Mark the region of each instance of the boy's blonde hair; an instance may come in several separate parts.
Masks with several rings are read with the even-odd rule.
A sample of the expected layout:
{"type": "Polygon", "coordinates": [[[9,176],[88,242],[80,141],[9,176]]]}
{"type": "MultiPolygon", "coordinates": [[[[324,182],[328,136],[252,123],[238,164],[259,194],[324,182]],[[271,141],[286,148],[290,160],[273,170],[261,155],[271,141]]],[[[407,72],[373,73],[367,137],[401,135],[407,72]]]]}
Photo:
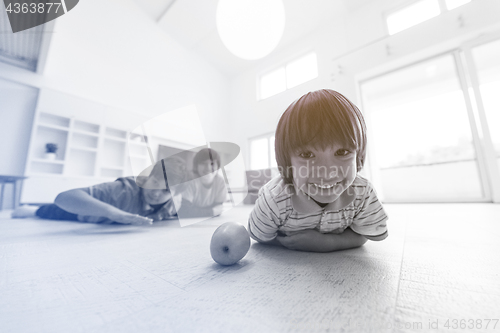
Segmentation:
{"type": "Polygon", "coordinates": [[[364,164],[366,152],[366,127],[363,116],[358,108],[342,94],[330,89],[324,89],[316,91],[309,92],[291,104],[281,116],[275,134],[275,154],[280,173],[286,183],[293,184],[293,173],[291,169],[291,154],[309,146],[324,150],[335,142],[340,143],[346,148],[354,149],[357,153],[357,171],[361,170],[364,164]]]}

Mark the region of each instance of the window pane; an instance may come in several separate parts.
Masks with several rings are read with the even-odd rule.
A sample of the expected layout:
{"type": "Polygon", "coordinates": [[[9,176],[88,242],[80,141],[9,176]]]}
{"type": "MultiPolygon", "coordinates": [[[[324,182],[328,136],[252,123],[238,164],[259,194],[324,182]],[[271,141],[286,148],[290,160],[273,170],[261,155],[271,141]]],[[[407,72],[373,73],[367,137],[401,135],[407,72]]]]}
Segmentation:
{"type": "Polygon", "coordinates": [[[498,164],[500,169],[500,94],[500,40],[474,48],[472,52],[478,74],[481,96],[488,122],[491,137],[494,146],[498,164]]]}
{"type": "Polygon", "coordinates": [[[262,76],[260,80],[260,98],[264,99],[277,94],[286,90],[286,79],[285,68],[282,67],[274,71],[262,76]]]}
{"type": "Polygon", "coordinates": [[[455,63],[452,55],[446,55],[393,72],[366,82],[361,86],[366,110],[369,116],[373,142],[371,143],[381,175],[386,200],[397,201],[434,201],[460,199],[477,199],[483,197],[467,111],[455,68],[455,63]]]}
{"type": "Polygon", "coordinates": [[[277,168],[277,163],[275,155],[275,137],[274,135],[269,139],[270,155],[271,162],[270,166],[276,168],[277,168]]]}
{"type": "Polygon", "coordinates": [[[440,14],[440,10],[438,0],[423,0],[419,1],[400,10],[389,14],[387,18],[387,23],[390,36],[401,31],[425,21],[440,14]]]}
{"type": "Polygon", "coordinates": [[[269,167],[269,160],[268,141],[267,137],[262,139],[252,140],[250,149],[251,155],[250,160],[251,158],[251,169],[254,170],[260,169],[264,169],[269,167]]]}
{"type": "Polygon", "coordinates": [[[448,10],[451,10],[458,7],[470,2],[472,0],[445,0],[446,6],[448,10]]]}
{"type": "Polygon", "coordinates": [[[311,53],[307,55],[287,64],[286,69],[287,88],[291,88],[318,77],[317,58],[315,53],[311,53]]]}

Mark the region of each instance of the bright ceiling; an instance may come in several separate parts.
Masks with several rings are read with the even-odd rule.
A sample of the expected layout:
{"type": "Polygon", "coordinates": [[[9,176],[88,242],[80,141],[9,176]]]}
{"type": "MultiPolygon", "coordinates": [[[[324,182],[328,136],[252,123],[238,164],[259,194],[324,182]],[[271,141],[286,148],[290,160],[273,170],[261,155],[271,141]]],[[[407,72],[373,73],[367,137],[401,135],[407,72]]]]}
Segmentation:
{"type": "MultiPolygon", "coordinates": [[[[251,61],[240,59],[233,55],[227,50],[218,36],[215,19],[217,0],[136,0],[137,5],[141,8],[171,36],[188,49],[199,54],[223,73],[229,76],[234,76],[255,64],[258,60],[251,61]]],[[[355,10],[371,0],[284,0],[286,19],[284,35],[275,51],[279,50],[311,33],[330,20],[343,20],[346,12],[355,10]]]]}

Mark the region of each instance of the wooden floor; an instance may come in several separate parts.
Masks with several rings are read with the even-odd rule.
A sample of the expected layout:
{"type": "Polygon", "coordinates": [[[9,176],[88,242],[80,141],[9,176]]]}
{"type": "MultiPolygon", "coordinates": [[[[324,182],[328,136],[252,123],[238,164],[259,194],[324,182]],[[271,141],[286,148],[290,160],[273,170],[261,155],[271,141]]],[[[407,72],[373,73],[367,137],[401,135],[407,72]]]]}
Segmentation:
{"type": "Polygon", "coordinates": [[[30,219],[9,219],[5,211],[0,221],[0,332],[238,332],[469,332],[500,331],[500,205],[486,204],[419,204],[415,205],[385,205],[389,214],[389,238],[381,242],[368,242],[362,248],[326,254],[297,252],[253,243],[248,255],[238,264],[230,267],[219,266],[210,258],[209,243],[216,226],[227,221],[236,221],[245,225],[250,206],[237,207],[218,218],[181,228],[178,222],[161,223],[148,227],[91,224],[30,219]]]}

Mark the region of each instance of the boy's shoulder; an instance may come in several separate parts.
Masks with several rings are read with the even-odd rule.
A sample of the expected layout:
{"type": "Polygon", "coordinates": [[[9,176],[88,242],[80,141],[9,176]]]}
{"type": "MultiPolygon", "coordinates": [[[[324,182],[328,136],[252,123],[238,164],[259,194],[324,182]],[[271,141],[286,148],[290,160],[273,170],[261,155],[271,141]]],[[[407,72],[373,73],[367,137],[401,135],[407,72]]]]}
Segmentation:
{"type": "Polygon", "coordinates": [[[360,187],[364,188],[368,187],[372,188],[373,187],[370,181],[364,177],[360,175],[356,175],[356,176],[352,184],[351,183],[351,187],[360,187]]]}
{"type": "Polygon", "coordinates": [[[130,176],[128,177],[121,177],[116,179],[115,182],[121,182],[128,185],[135,187],[136,187],[141,184],[141,180],[140,177],[134,178],[136,177],[130,176]]]}
{"type": "Polygon", "coordinates": [[[261,188],[260,193],[270,197],[276,201],[281,201],[289,197],[293,194],[293,184],[286,184],[281,175],[277,175],[268,182],[261,188]]]}
{"type": "Polygon", "coordinates": [[[214,179],[214,183],[220,184],[224,186],[225,186],[225,181],[223,177],[224,176],[222,176],[218,174],[217,174],[215,178],[214,179]]]}
{"type": "Polygon", "coordinates": [[[377,194],[371,182],[363,176],[357,175],[355,179],[351,185],[349,189],[354,191],[356,198],[354,204],[360,204],[366,200],[377,197],[377,194]]]}
{"type": "Polygon", "coordinates": [[[121,185],[121,187],[120,185],[122,191],[128,191],[134,193],[138,192],[140,191],[143,184],[143,182],[139,179],[132,176],[128,176],[130,177],[122,177],[118,178],[113,182],[110,183],[117,183],[121,185]]]}
{"type": "Polygon", "coordinates": [[[92,196],[92,192],[102,192],[101,195],[116,195],[121,194],[124,192],[130,192],[134,193],[139,192],[142,181],[139,176],[136,181],[136,178],[132,176],[128,177],[122,177],[118,178],[114,181],[97,184],[89,187],[92,196]]]}

